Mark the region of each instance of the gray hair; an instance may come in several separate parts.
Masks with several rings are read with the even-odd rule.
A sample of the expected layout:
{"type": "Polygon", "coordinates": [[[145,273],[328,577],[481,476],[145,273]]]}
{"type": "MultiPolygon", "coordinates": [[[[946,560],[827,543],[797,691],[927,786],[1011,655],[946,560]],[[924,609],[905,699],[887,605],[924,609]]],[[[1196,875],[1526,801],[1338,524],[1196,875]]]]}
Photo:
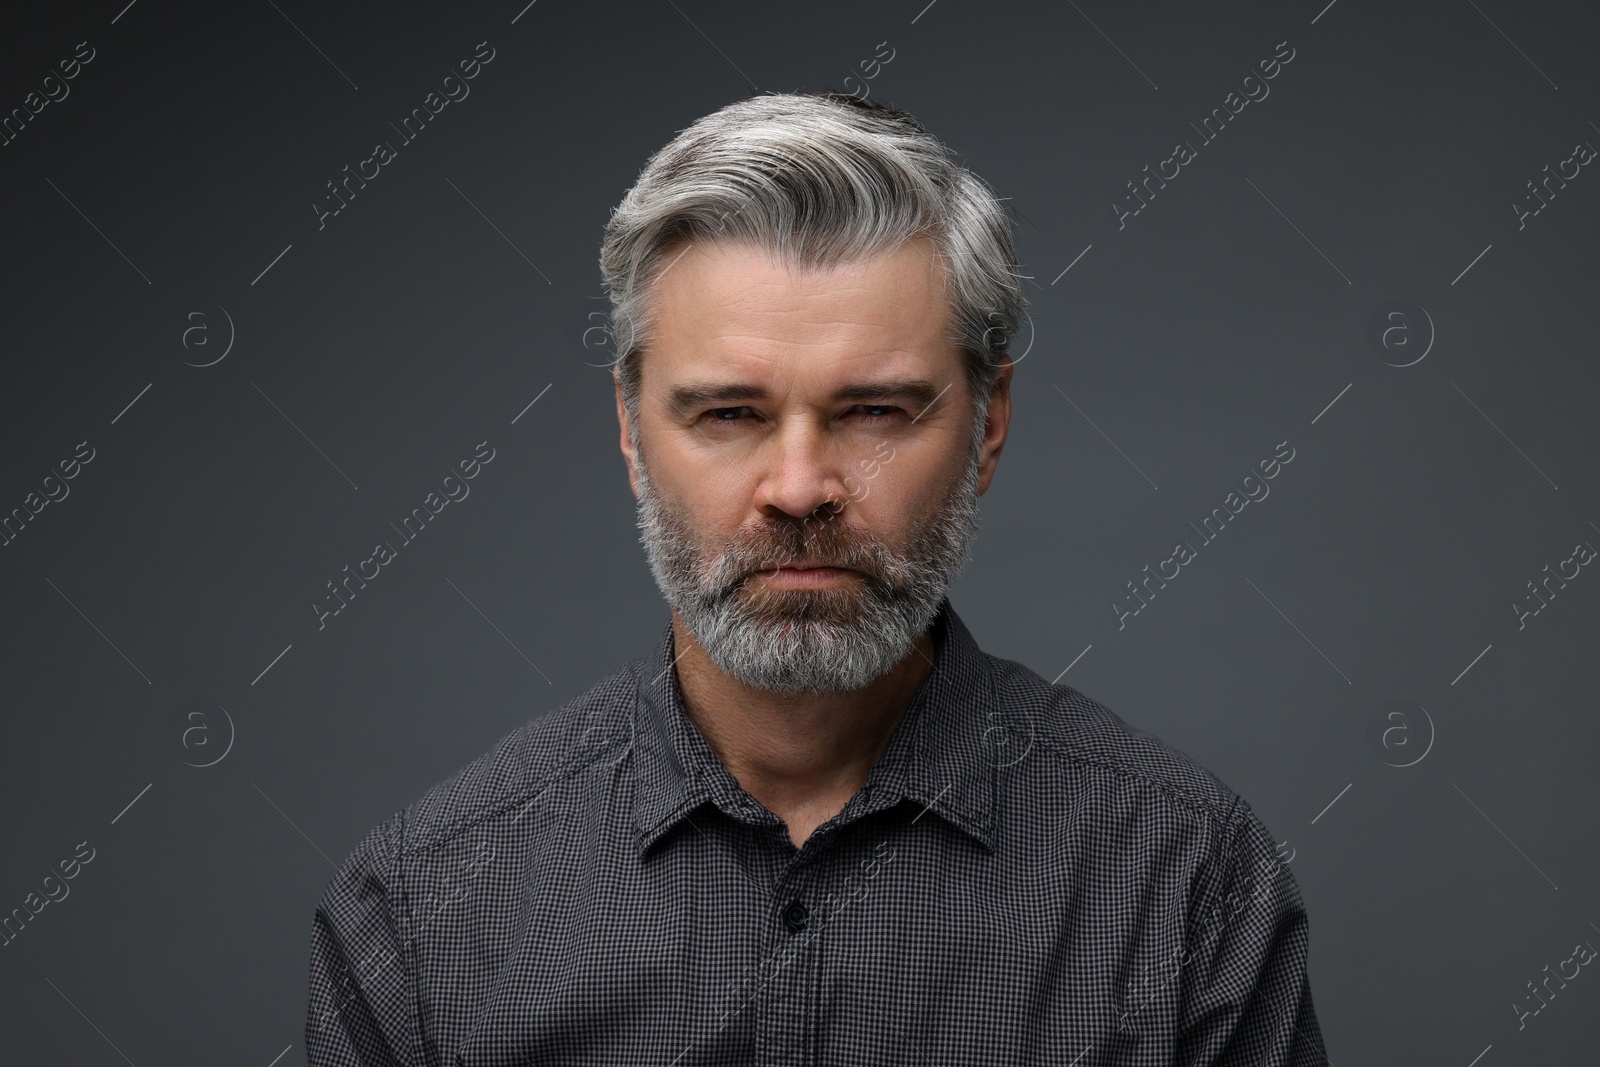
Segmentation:
{"type": "Polygon", "coordinates": [[[944,292],[952,311],[946,338],[966,354],[967,377],[975,409],[974,441],[984,433],[984,411],[1024,306],[1011,223],[988,184],[954,161],[953,153],[906,112],[843,92],[764,94],[732,103],[694,122],[649,159],[605,226],[599,261],[617,345],[615,369],[631,424],[637,428],[641,355],[652,339],[649,304],[665,249],[681,240],[725,240],[753,244],[794,267],[820,270],[890,250],[915,237],[929,237],[943,266],[944,292]]]}

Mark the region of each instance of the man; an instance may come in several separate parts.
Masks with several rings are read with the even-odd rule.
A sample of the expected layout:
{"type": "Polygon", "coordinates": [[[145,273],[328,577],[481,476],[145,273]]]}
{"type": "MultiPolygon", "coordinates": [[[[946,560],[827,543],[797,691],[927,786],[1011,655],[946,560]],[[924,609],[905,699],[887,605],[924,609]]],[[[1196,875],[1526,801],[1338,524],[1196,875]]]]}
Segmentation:
{"type": "Polygon", "coordinates": [[[839,94],[783,94],[739,101],[693,124],[651,159],[608,223],[601,258],[618,339],[615,391],[622,443],[649,561],[672,615],[655,651],[522,729],[370,833],[333,879],[315,915],[307,1041],[312,1064],[1140,1064],[1312,1065],[1325,1059],[1306,974],[1307,921],[1296,885],[1249,806],[1209,773],[1076,691],[980,651],[944,595],[966,557],[1008,431],[1012,366],[1005,349],[1022,304],[1010,227],[994,196],[906,113],[839,94]]]}

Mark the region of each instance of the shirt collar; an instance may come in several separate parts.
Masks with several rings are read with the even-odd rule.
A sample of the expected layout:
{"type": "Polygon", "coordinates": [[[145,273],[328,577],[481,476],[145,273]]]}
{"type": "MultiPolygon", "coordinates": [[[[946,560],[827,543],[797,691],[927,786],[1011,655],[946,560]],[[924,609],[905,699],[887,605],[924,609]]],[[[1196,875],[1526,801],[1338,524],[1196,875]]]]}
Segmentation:
{"type": "MultiPolygon", "coordinates": [[[[999,722],[988,661],[946,598],[930,627],[935,647],[934,666],[925,677],[864,786],[837,817],[840,825],[909,800],[918,810],[917,819],[931,812],[992,850],[995,800],[1000,768],[1005,765],[1004,728],[999,722]]],[[[781,825],[780,820],[740,787],[687,716],[675,670],[673,630],[669,622],[652,655],[632,663],[638,694],[633,717],[633,749],[636,769],[635,830],[639,855],[707,801],[734,818],[753,825],[781,825]]]]}

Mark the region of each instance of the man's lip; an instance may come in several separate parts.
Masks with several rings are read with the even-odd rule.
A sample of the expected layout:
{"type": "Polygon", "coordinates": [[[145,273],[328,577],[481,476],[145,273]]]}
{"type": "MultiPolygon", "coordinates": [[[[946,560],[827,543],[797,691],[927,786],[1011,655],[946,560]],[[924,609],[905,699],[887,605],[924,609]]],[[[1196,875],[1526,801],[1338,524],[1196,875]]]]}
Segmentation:
{"type": "Polygon", "coordinates": [[[855,569],[831,564],[782,564],[784,565],[762,567],[750,574],[751,578],[758,575],[775,576],[786,573],[791,574],[820,570],[833,571],[844,573],[859,573],[855,569]]]}

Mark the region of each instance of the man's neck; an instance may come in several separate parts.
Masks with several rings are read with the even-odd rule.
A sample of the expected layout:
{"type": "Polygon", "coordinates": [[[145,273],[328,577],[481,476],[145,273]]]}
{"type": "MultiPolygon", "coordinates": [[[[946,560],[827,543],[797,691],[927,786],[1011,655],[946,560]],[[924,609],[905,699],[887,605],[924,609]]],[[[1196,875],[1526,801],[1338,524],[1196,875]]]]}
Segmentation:
{"type": "Polygon", "coordinates": [[[933,663],[935,645],[928,631],[919,636],[911,652],[886,674],[860,690],[824,693],[775,693],[748,686],[717,668],[676,611],[672,612],[677,674],[688,716],[741,787],[787,824],[791,840],[799,848],[815,828],[835,816],[863,785],[933,663]]]}

